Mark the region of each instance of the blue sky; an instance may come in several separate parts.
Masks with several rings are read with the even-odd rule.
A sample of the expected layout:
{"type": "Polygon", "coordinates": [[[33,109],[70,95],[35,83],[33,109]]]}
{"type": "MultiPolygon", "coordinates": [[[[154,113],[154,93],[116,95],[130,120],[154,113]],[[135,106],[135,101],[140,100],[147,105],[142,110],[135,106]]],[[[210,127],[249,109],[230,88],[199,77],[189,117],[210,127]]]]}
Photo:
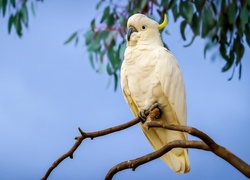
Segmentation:
{"type": "MultiPolygon", "coordinates": [[[[38,5],[35,17],[30,17],[30,28],[24,31],[24,35],[20,40],[14,32],[8,35],[6,19],[0,19],[0,48],[0,136],[0,179],[10,180],[15,179],[40,179],[52,163],[72,146],[74,142],[74,137],[78,135],[77,127],[81,127],[85,131],[94,131],[123,123],[134,118],[123,98],[120,87],[117,92],[113,92],[113,86],[107,87],[109,79],[107,74],[97,74],[91,67],[83,40],[77,48],[71,44],[66,46],[62,43],[76,30],[89,27],[89,23],[96,14],[95,9],[96,0],[87,3],[83,1],[65,1],[51,0],[38,5]]],[[[243,67],[242,79],[239,81],[236,74],[232,81],[226,81],[232,73],[221,73],[219,69],[226,63],[218,58],[214,63],[209,59],[210,53],[204,61],[203,51],[204,41],[197,39],[191,47],[187,48],[182,47],[188,42],[183,42],[179,33],[179,24],[174,24],[172,18],[167,28],[171,35],[163,37],[173,53],[178,60],[182,70],[186,85],[188,108],[188,125],[193,126],[205,132],[220,144],[226,147],[248,163],[250,163],[249,148],[250,107],[250,78],[249,46],[245,50],[245,54],[242,61],[243,67]]],[[[127,130],[96,139],[84,141],[75,153],[74,160],[66,159],[53,171],[49,179],[103,179],[110,168],[120,162],[140,156],[152,151],[151,147],[137,125],[127,130]]],[[[225,161],[208,152],[190,149],[191,170],[188,174],[176,175],[159,159],[138,167],[135,171],[127,170],[117,174],[114,178],[118,180],[128,179],[201,179],[245,179],[245,177],[225,161]]],[[[188,37],[192,35],[190,30],[188,37]]]]}

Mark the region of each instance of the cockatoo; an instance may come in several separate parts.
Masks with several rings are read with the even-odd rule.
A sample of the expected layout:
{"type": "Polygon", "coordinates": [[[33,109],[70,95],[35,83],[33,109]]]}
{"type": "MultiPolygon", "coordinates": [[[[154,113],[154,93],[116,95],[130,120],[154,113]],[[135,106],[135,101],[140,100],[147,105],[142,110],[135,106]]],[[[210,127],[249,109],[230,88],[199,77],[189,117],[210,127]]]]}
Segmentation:
{"type": "MultiPolygon", "coordinates": [[[[159,31],[166,25],[167,20],[166,15],[163,23],[160,25],[155,21],[142,14],[134,14],[128,19],[127,24],[128,31],[126,39],[127,43],[126,49],[124,55],[124,60],[121,67],[121,85],[124,96],[127,103],[130,107],[134,116],[146,120],[145,110],[151,110],[157,106],[161,111],[161,115],[158,120],[169,124],[182,125],[186,125],[186,96],[184,82],[180,68],[175,58],[171,52],[163,46],[163,45],[159,31]]],[[[143,122],[139,122],[140,126],[145,135],[152,146],[156,151],[168,143],[175,140],[186,140],[188,135],[182,132],[168,130],[160,128],[151,128],[149,129],[143,125],[143,122]]],[[[187,149],[179,148],[175,148],[170,151],[161,157],[164,162],[174,171],[177,173],[187,173],[190,169],[190,164],[187,149]]]]}

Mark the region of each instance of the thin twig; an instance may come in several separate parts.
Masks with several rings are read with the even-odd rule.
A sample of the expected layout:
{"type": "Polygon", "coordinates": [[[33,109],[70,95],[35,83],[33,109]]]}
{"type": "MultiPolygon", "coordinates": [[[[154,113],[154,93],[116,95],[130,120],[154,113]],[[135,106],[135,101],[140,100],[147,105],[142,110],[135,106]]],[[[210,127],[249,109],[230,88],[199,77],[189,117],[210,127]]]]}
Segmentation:
{"type": "Polygon", "coordinates": [[[44,177],[40,178],[43,180],[46,180],[49,176],[52,171],[65,159],[69,157],[72,159],[74,153],[83,140],[87,138],[91,138],[91,139],[102,136],[119,131],[125,129],[134,125],[141,121],[140,120],[139,118],[136,118],[132,120],[123,124],[109,128],[103,130],[92,132],[86,132],[88,133],[83,132],[79,127],[78,130],[80,131],[81,135],[76,137],[76,141],[69,151],[64,154],[55,161],[49,168],[45,174],[44,177]]]}

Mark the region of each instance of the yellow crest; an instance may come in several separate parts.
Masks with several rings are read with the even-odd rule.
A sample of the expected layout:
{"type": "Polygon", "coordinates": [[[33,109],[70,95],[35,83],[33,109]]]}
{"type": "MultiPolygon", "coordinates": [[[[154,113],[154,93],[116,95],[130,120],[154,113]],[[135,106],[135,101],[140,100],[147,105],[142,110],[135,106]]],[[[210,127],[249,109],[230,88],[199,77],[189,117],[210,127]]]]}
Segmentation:
{"type": "Polygon", "coordinates": [[[159,23],[158,29],[161,30],[166,26],[168,22],[167,16],[168,15],[164,14],[164,19],[162,23],[160,25],[159,23]]]}

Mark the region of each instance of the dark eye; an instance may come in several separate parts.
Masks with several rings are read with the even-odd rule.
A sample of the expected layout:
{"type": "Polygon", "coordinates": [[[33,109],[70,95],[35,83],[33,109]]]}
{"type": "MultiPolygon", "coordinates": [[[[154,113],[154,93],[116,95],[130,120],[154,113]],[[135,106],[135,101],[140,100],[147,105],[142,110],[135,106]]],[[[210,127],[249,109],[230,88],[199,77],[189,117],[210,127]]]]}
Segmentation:
{"type": "Polygon", "coordinates": [[[147,27],[143,25],[142,28],[142,30],[145,30],[146,28],[147,27]]]}

